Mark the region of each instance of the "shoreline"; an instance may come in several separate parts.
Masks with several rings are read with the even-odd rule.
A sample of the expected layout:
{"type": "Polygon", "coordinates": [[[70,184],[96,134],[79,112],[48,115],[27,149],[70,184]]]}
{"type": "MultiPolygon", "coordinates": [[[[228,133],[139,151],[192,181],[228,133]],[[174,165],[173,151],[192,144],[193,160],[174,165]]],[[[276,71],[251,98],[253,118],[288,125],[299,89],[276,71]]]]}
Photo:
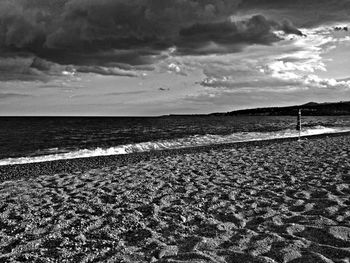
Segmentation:
{"type": "MultiPolygon", "coordinates": [[[[297,142],[298,138],[296,137],[291,137],[289,138],[280,138],[264,140],[251,141],[228,143],[199,146],[174,149],[159,150],[153,151],[124,154],[118,155],[100,156],[81,158],[58,160],[44,162],[20,164],[0,166],[0,182],[11,180],[23,179],[41,175],[52,175],[60,173],[69,173],[78,171],[82,172],[94,169],[98,169],[110,166],[120,166],[135,163],[142,161],[147,161],[153,158],[202,152],[232,148],[253,147],[259,146],[261,147],[273,144],[277,144],[287,142],[297,142]]],[[[343,132],[339,133],[332,133],[306,136],[302,136],[300,140],[314,140],[331,137],[337,137],[350,136],[350,132],[343,132]]]]}

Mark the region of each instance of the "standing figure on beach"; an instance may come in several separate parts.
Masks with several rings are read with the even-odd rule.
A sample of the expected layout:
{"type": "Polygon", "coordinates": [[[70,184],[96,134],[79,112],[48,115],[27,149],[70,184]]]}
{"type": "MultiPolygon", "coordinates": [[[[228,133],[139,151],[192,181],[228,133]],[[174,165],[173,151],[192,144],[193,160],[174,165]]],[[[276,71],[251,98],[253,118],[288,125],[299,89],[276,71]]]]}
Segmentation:
{"type": "Polygon", "coordinates": [[[300,108],[298,112],[297,121],[296,130],[299,131],[299,139],[300,141],[301,131],[301,110],[300,108]]]}

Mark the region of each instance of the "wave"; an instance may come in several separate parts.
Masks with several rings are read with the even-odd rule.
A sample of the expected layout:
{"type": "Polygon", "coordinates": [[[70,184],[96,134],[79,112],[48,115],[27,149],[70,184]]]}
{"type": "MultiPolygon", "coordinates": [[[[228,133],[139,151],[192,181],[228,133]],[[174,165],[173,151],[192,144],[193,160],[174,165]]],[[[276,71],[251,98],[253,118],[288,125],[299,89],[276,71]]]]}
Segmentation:
{"type": "MultiPolygon", "coordinates": [[[[120,155],[138,152],[145,152],[157,150],[176,149],[217,144],[266,140],[282,138],[294,138],[299,136],[299,131],[288,129],[286,130],[271,132],[240,132],[227,135],[214,135],[210,134],[204,135],[196,135],[183,138],[157,141],[123,145],[107,148],[83,149],[65,152],[65,150],[56,148],[48,149],[47,152],[51,154],[36,156],[13,158],[9,158],[0,160],[0,166],[30,163],[34,163],[69,159],[84,158],[100,156],[120,155]]],[[[305,129],[300,134],[302,137],[322,134],[334,133],[349,132],[350,128],[340,127],[332,127],[317,126],[305,129]]]]}

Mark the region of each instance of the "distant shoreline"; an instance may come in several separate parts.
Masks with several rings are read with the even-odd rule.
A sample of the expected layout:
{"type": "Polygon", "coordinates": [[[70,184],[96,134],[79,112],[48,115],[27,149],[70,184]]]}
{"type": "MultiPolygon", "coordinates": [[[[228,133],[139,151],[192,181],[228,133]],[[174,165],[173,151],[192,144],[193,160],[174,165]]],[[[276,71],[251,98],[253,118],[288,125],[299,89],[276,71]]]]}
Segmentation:
{"type": "Polygon", "coordinates": [[[282,107],[272,107],[256,108],[239,110],[223,113],[213,113],[209,115],[218,116],[294,116],[298,114],[300,108],[303,116],[350,116],[350,101],[341,102],[327,103],[320,103],[310,102],[305,104],[299,105],[290,106],[282,107]]]}
{"type": "Polygon", "coordinates": [[[221,112],[203,113],[193,114],[189,113],[185,114],[166,114],[162,115],[142,116],[129,116],[125,115],[121,116],[95,115],[85,115],[76,116],[57,115],[19,116],[0,116],[0,120],[2,118],[155,118],[178,117],[191,117],[196,116],[200,117],[217,116],[296,116],[300,108],[303,116],[350,116],[350,101],[342,101],[340,102],[327,102],[321,103],[311,102],[304,104],[299,105],[285,106],[263,107],[242,109],[226,112],[221,112]]]}

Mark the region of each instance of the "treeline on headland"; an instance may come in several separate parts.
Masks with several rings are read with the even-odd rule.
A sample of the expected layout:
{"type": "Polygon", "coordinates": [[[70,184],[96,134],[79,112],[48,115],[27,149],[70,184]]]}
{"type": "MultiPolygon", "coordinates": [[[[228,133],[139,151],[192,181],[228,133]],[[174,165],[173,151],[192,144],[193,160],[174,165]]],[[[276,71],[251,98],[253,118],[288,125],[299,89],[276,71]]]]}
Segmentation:
{"type": "Polygon", "coordinates": [[[296,116],[300,108],[302,111],[302,115],[311,116],[321,116],[325,115],[329,116],[350,115],[350,101],[342,102],[326,103],[320,103],[310,102],[302,105],[298,105],[285,107],[273,107],[259,108],[240,110],[223,113],[214,113],[209,115],[222,116],[237,116],[241,115],[262,116],[296,116]]]}

